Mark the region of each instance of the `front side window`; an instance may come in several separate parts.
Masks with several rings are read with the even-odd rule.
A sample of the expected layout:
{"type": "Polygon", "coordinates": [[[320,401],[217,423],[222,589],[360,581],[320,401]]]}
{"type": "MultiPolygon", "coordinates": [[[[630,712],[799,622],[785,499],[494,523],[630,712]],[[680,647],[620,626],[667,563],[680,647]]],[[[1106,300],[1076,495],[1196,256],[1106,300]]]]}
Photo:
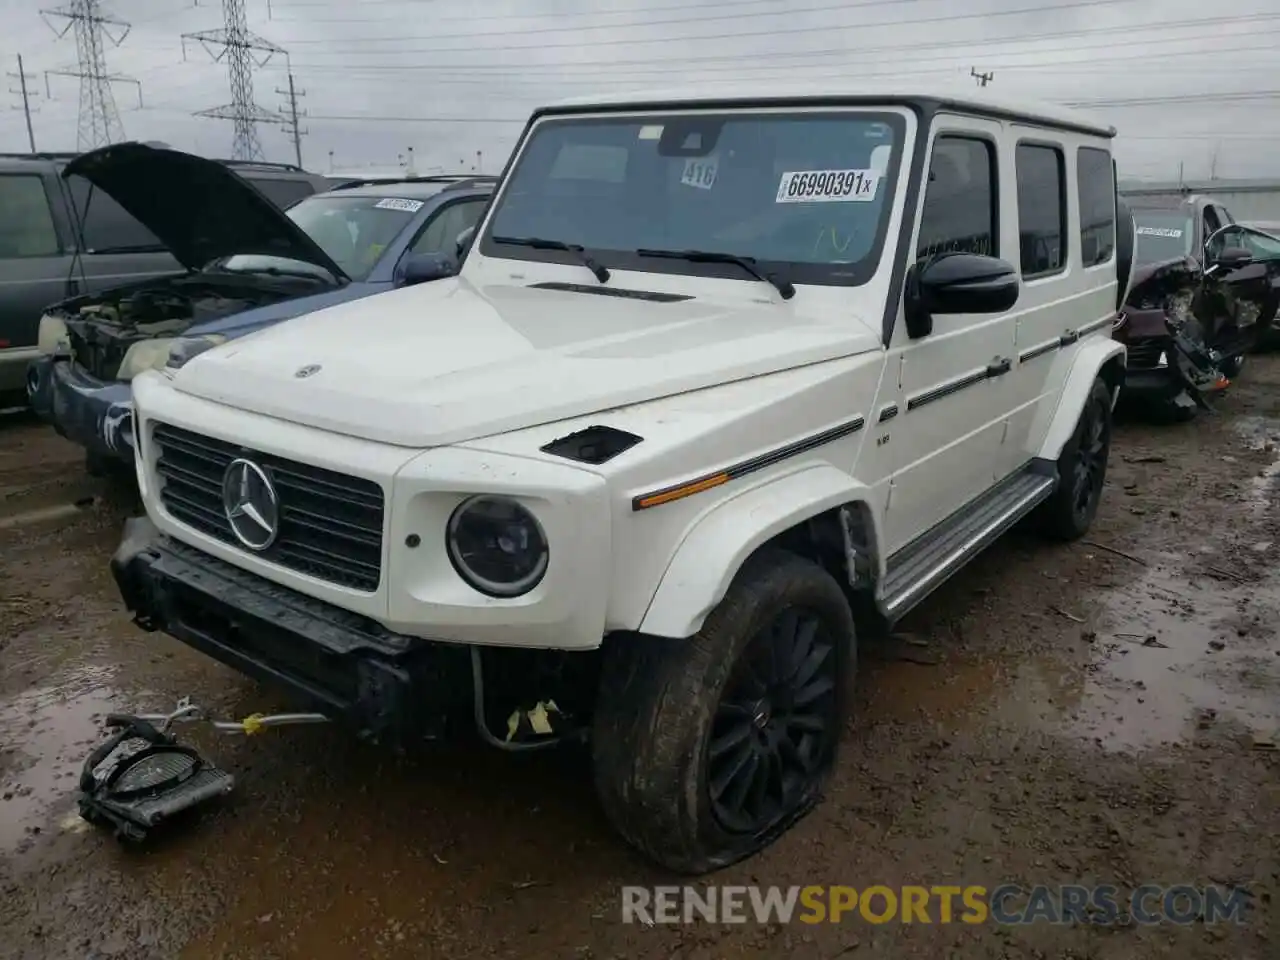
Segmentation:
{"type": "Polygon", "coordinates": [[[1185,213],[1177,211],[1152,211],[1136,210],[1134,214],[1136,238],[1135,261],[1140,264],[1151,264],[1191,256],[1196,237],[1194,219],[1185,213]]]}
{"type": "Polygon", "coordinates": [[[59,256],[60,246],[43,180],[38,175],[22,174],[0,174],[0,210],[5,211],[0,217],[0,259],[59,256]]]}
{"type": "Polygon", "coordinates": [[[865,282],[877,269],[896,183],[905,119],[897,114],[846,111],[837,113],[752,114],[738,113],[550,120],[535,127],[513,169],[480,244],[484,256],[578,264],[581,258],[533,240],[576,245],[605,267],[738,278],[744,273],[727,264],[650,255],[691,251],[747,258],[795,283],[853,285],[865,282]]]}
{"type": "Polygon", "coordinates": [[[1103,264],[1110,260],[1115,247],[1115,195],[1112,158],[1108,151],[1096,148],[1080,147],[1077,152],[1077,185],[1080,214],[1080,233],[1083,266],[1088,267],[1103,264]]]}
{"type": "MultiPolygon", "coordinates": [[[[404,230],[412,224],[425,202],[420,199],[392,196],[339,196],[323,194],[308,197],[289,208],[286,213],[352,280],[365,280],[379,261],[385,248],[404,230]]],[[[264,258],[255,256],[236,256],[222,264],[224,269],[251,271],[257,269],[264,258]]]]}
{"type": "Polygon", "coordinates": [[[1280,239],[1236,224],[1231,224],[1214,236],[1206,248],[1206,259],[1211,261],[1220,256],[1223,250],[1231,248],[1243,249],[1259,260],[1273,260],[1280,259],[1280,239]]]}
{"type": "Polygon", "coordinates": [[[996,167],[992,145],[986,141],[970,137],[942,136],[934,144],[925,192],[917,250],[917,259],[944,253],[959,252],[997,256],[997,190],[996,167]]]}
{"type": "Polygon", "coordinates": [[[1056,147],[1033,144],[1018,144],[1015,156],[1019,224],[1020,266],[1023,279],[1032,279],[1062,271],[1066,262],[1066,206],[1065,175],[1062,151],[1056,147]]]}
{"type": "Polygon", "coordinates": [[[412,245],[411,249],[414,254],[454,254],[458,235],[477,223],[487,203],[487,198],[454,202],[438,212],[412,245]]]}

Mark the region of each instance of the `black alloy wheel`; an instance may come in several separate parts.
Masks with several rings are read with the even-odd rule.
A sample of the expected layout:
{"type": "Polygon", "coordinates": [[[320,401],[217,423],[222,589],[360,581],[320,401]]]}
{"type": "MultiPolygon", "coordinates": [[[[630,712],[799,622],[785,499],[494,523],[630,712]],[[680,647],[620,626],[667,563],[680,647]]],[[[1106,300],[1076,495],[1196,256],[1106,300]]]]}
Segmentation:
{"type": "Polygon", "coordinates": [[[708,767],[706,781],[713,812],[725,830],[740,835],[766,832],[794,808],[825,773],[839,721],[836,688],[839,673],[834,641],[816,612],[788,606],[749,641],[717,705],[705,756],[708,767]]]}

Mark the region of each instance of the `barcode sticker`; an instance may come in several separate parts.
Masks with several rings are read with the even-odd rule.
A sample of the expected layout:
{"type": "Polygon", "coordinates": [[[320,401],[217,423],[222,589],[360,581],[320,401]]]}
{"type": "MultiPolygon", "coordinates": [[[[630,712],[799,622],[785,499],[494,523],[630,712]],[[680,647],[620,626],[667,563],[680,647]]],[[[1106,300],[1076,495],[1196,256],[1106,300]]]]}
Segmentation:
{"type": "Polygon", "coordinates": [[[881,173],[873,169],[847,169],[839,170],[799,171],[782,173],[775,203],[836,202],[869,202],[875,198],[881,173]]]}
{"type": "Polygon", "coordinates": [[[416,213],[423,205],[423,201],[400,198],[385,198],[380,200],[375,204],[375,208],[398,210],[410,213],[416,213]]]}

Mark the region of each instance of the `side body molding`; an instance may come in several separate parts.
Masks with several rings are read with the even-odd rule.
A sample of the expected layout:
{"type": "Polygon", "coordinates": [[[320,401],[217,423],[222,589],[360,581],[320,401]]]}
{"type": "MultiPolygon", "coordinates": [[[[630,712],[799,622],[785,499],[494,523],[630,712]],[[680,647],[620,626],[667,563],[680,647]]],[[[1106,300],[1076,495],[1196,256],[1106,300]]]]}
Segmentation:
{"type": "Polygon", "coordinates": [[[639,631],[652,635],[676,638],[690,637],[700,629],[706,616],[725,595],[737,571],[753,551],[786,529],[848,502],[870,500],[871,490],[831,464],[813,464],[776,478],[723,501],[699,519],[677,547],[647,609],[639,631]]]}

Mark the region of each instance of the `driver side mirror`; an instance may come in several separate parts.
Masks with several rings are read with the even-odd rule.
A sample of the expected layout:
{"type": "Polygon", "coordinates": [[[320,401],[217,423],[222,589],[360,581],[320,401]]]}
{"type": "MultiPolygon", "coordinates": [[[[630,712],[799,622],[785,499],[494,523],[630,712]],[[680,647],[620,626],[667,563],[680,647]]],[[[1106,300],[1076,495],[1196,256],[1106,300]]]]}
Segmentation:
{"type": "Polygon", "coordinates": [[[1020,294],[1020,275],[1013,266],[1000,258],[968,253],[952,253],[938,256],[912,266],[907,275],[904,298],[904,309],[908,335],[914,339],[925,336],[932,332],[934,314],[992,314],[1005,312],[1014,306],[1020,294]]]}
{"type": "Polygon", "coordinates": [[[1212,265],[1225,269],[1235,269],[1248,264],[1253,260],[1253,253],[1246,248],[1233,246],[1221,249],[1211,260],[1212,265]]]}
{"type": "Polygon", "coordinates": [[[395,285],[401,287],[430,282],[452,276],[456,274],[456,265],[451,258],[438,254],[409,254],[398,266],[395,278],[395,285]]]}
{"type": "Polygon", "coordinates": [[[469,249],[474,239],[476,227],[473,225],[460,232],[455,241],[455,255],[458,262],[462,260],[469,249]]]}

